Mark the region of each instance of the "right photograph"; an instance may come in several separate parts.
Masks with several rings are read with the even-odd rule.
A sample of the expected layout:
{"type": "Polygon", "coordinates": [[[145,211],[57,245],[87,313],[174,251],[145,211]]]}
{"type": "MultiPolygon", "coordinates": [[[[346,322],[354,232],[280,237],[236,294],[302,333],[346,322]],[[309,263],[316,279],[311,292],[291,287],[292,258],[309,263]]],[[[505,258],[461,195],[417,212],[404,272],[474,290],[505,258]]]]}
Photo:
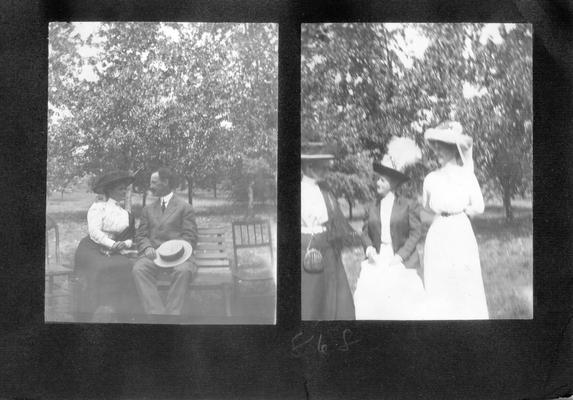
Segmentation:
{"type": "Polygon", "coordinates": [[[467,23],[327,23],[301,25],[301,314],[302,320],[450,320],[533,319],[533,308],[532,140],[533,132],[532,89],[532,28],[531,24],[467,23]]]}

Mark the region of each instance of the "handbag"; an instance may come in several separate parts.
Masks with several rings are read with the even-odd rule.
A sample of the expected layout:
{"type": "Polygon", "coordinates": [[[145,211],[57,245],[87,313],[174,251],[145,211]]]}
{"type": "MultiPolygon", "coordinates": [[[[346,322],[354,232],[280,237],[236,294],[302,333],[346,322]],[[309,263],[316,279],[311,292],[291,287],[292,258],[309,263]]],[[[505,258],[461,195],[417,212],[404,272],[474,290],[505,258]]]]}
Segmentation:
{"type": "Polygon", "coordinates": [[[320,273],[324,271],[324,263],[322,254],[319,250],[315,248],[311,248],[311,244],[314,237],[314,233],[310,239],[306,249],[303,261],[303,267],[306,272],[311,273],[320,273]]]}

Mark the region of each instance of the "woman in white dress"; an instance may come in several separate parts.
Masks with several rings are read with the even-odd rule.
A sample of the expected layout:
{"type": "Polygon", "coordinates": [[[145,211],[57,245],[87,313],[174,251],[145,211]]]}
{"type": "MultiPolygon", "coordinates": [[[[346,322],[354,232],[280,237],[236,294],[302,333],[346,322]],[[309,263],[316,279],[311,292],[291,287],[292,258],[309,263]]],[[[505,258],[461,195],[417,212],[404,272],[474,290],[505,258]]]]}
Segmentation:
{"type": "Polygon", "coordinates": [[[472,138],[462,133],[462,126],[457,122],[446,122],[425,132],[425,139],[438,158],[441,167],[426,176],[423,186],[423,208],[433,215],[433,220],[427,233],[424,250],[424,283],[428,299],[425,319],[488,319],[488,312],[477,242],[468,216],[484,213],[484,203],[479,184],[473,172],[472,148],[473,144],[472,138]]]}
{"type": "Polygon", "coordinates": [[[423,284],[417,272],[420,268],[417,244],[420,239],[422,227],[419,214],[420,210],[418,202],[395,194],[395,189],[410,178],[402,172],[405,167],[418,161],[421,157],[421,152],[411,139],[393,137],[388,146],[388,151],[382,161],[373,163],[373,169],[377,173],[376,180],[377,198],[366,210],[362,238],[368,259],[363,262],[354,297],[357,320],[404,320],[421,319],[423,315],[421,312],[425,306],[423,284]]]}

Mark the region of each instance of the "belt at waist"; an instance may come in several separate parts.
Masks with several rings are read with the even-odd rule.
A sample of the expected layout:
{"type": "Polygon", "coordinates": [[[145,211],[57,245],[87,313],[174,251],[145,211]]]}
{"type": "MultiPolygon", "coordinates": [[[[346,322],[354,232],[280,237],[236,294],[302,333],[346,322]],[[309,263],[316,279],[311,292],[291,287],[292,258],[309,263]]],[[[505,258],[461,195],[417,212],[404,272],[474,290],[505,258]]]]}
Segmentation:
{"type": "Polygon", "coordinates": [[[445,217],[449,217],[464,214],[464,212],[462,211],[458,212],[454,212],[452,213],[446,212],[442,212],[441,211],[440,216],[445,217]]]}
{"type": "Polygon", "coordinates": [[[321,233],[326,232],[326,227],[322,226],[315,226],[309,227],[305,226],[301,226],[301,233],[304,234],[317,234],[321,233]]]}

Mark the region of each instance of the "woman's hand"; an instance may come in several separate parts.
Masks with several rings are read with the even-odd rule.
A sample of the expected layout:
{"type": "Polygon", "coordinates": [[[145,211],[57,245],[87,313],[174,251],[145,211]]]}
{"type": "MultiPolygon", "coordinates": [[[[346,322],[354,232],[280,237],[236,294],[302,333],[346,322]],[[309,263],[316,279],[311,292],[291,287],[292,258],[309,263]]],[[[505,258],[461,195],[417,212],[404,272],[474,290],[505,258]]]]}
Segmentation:
{"type": "Polygon", "coordinates": [[[116,241],[112,247],[111,250],[115,251],[119,251],[126,248],[126,243],[122,241],[116,241]]]}
{"type": "Polygon", "coordinates": [[[432,224],[437,215],[436,213],[435,213],[431,210],[426,208],[422,208],[420,211],[420,219],[423,224],[428,225],[428,226],[432,224]]]}
{"type": "Polygon", "coordinates": [[[374,263],[375,261],[375,256],[378,254],[373,246],[368,246],[365,253],[367,258],[368,258],[369,262],[374,263]]]}

